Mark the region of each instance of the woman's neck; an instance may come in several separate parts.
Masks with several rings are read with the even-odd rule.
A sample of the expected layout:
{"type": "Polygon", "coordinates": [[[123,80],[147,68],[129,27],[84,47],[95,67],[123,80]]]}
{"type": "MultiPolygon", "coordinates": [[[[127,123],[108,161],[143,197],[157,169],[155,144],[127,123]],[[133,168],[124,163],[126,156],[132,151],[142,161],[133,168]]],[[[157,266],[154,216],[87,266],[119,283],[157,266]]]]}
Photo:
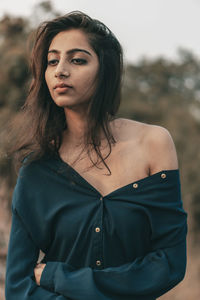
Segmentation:
{"type": "Polygon", "coordinates": [[[67,129],[64,134],[63,138],[64,138],[63,142],[65,142],[65,140],[72,145],[79,145],[84,143],[84,139],[86,134],[87,134],[87,130],[88,126],[87,121],[87,114],[84,112],[79,112],[71,110],[67,109],[69,110],[65,110],[65,114],[67,126],[67,129]]]}
{"type": "MultiPolygon", "coordinates": [[[[68,156],[73,157],[74,155],[77,159],[77,155],[81,154],[81,155],[87,152],[88,148],[86,144],[86,138],[88,127],[88,123],[87,112],[82,110],[83,111],[79,112],[69,109],[65,109],[66,122],[67,124],[66,128],[67,128],[63,133],[63,135],[62,144],[59,152],[64,156],[68,156]]],[[[106,152],[107,154],[108,148],[108,142],[103,131],[103,129],[100,133],[101,145],[101,150],[106,152]]],[[[112,133],[114,133],[113,126],[111,126],[110,130],[111,128],[112,133]]]]}

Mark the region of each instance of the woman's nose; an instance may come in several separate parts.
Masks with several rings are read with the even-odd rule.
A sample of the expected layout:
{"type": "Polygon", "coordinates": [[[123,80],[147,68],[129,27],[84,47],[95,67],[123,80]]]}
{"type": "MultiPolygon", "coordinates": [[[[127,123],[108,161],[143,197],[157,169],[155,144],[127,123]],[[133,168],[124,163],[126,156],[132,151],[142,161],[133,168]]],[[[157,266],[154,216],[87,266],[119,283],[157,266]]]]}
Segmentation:
{"type": "Polygon", "coordinates": [[[65,76],[63,77],[68,77],[70,74],[69,70],[66,65],[67,64],[60,64],[62,63],[58,64],[56,69],[55,72],[55,77],[61,77],[65,76]]]}

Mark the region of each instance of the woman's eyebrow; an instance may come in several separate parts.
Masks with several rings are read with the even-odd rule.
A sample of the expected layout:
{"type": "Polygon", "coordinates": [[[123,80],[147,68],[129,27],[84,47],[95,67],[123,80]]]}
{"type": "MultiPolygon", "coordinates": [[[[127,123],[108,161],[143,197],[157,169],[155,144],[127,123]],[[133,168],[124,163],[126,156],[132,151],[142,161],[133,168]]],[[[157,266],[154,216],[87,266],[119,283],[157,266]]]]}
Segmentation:
{"type": "MultiPolygon", "coordinates": [[[[77,52],[83,52],[91,56],[93,55],[88,51],[84,49],[76,48],[72,48],[74,49],[71,49],[66,52],[67,54],[71,54],[77,52]]],[[[51,50],[50,51],[49,49],[48,54],[50,53],[54,53],[58,54],[61,52],[59,50],[53,49],[51,50]]]]}

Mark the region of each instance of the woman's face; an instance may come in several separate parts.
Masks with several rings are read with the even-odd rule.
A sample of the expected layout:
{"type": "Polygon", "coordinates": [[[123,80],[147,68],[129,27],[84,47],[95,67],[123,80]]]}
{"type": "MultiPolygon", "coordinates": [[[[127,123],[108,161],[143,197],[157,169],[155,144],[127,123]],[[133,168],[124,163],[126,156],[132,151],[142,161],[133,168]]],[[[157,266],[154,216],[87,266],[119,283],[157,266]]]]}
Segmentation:
{"type": "Polygon", "coordinates": [[[78,29],[71,29],[58,33],[53,39],[48,50],[47,67],[45,73],[45,79],[52,98],[57,105],[61,107],[76,108],[84,104],[89,102],[96,88],[96,81],[99,65],[98,56],[91,47],[88,41],[87,35],[82,31],[78,29]]]}

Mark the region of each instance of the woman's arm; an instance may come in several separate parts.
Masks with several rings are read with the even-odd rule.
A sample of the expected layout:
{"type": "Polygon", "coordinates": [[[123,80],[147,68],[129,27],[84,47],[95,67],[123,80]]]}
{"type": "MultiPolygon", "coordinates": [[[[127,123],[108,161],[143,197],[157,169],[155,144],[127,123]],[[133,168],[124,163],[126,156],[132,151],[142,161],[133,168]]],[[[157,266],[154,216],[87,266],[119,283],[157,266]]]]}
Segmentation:
{"type": "Polygon", "coordinates": [[[54,292],[38,286],[35,281],[34,270],[38,259],[39,249],[35,245],[26,230],[19,216],[16,211],[12,208],[12,225],[11,229],[9,245],[7,258],[6,273],[6,285],[5,290],[6,300],[65,300],[70,298],[65,297],[54,292]]]}
{"type": "Polygon", "coordinates": [[[106,300],[110,299],[121,300],[152,300],[162,295],[179,283],[183,279],[185,272],[185,266],[186,262],[185,255],[185,241],[171,248],[162,249],[152,252],[145,256],[141,257],[130,263],[125,264],[118,267],[112,267],[101,270],[94,270],[88,267],[72,271],[67,264],[59,262],[48,262],[42,274],[41,282],[41,286],[77,300],[94,300],[106,300]]]}

